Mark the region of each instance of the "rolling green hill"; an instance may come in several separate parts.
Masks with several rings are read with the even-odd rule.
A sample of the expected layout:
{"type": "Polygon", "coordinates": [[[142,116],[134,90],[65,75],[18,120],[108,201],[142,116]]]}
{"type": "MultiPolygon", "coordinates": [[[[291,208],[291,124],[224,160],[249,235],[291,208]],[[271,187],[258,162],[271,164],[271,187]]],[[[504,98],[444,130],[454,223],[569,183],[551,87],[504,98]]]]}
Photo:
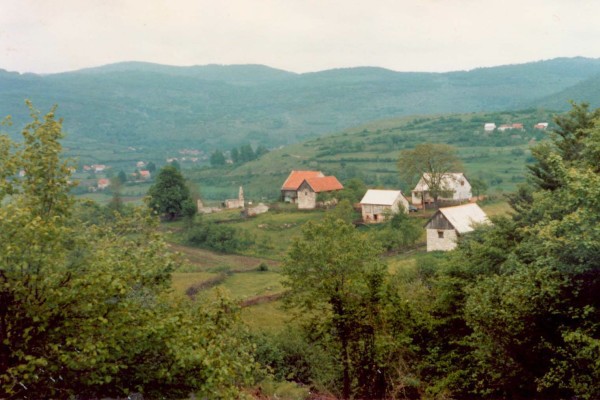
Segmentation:
{"type": "Polygon", "coordinates": [[[549,122],[552,129],[552,115],[535,109],[515,112],[479,113],[410,117],[373,122],[334,134],[312,139],[272,151],[256,160],[237,167],[199,168],[186,171],[187,175],[198,184],[204,199],[222,199],[234,196],[239,185],[243,185],[246,198],[256,200],[277,200],[280,187],[291,170],[316,169],[336,176],[343,182],[355,177],[361,178],[371,187],[400,188],[406,193],[410,193],[411,184],[400,180],[396,164],[400,151],[424,142],[447,143],[456,146],[465,165],[467,176],[481,179],[489,185],[489,193],[514,190],[517,185],[525,180],[525,167],[530,157],[529,146],[545,138],[547,134],[532,127],[539,122],[549,122]],[[494,122],[498,124],[524,123],[524,130],[484,132],[483,125],[487,122],[494,122]]]}
{"type": "MultiPolygon", "coordinates": [[[[190,147],[211,151],[216,148],[226,150],[244,143],[261,144],[271,148],[294,143],[376,120],[411,115],[437,113],[455,113],[520,109],[546,104],[558,109],[568,108],[567,101],[572,90],[600,73],[600,59],[562,58],[552,60],[459,72],[439,73],[398,72],[372,67],[337,69],[313,73],[297,74],[258,65],[176,67],[146,63],[131,62],[51,75],[18,74],[0,70],[0,115],[12,115],[16,128],[28,120],[28,110],[22,105],[25,98],[30,98],[38,109],[45,110],[57,103],[70,140],[100,146],[143,146],[160,149],[190,147]]],[[[588,91],[586,96],[596,96],[595,92],[588,91]]]]}
{"type": "Polygon", "coordinates": [[[564,99],[572,100],[577,103],[585,102],[589,103],[592,108],[596,108],[600,107],[600,74],[598,74],[558,93],[543,99],[535,104],[539,107],[543,107],[551,109],[561,109],[564,105],[564,99]]]}

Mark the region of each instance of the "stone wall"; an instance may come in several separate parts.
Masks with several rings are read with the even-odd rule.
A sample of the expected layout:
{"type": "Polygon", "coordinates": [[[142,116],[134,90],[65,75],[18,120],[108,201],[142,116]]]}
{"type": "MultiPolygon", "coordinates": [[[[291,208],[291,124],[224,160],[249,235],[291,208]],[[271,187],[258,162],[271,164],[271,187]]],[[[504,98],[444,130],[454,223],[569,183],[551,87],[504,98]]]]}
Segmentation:
{"type": "Polygon", "coordinates": [[[427,251],[448,251],[454,249],[457,245],[457,235],[456,230],[452,229],[445,230],[437,229],[427,229],[427,251]],[[444,237],[440,237],[441,234],[444,237]]]}
{"type": "Polygon", "coordinates": [[[297,205],[298,203],[298,209],[313,209],[316,207],[316,203],[317,193],[315,193],[309,185],[305,182],[299,187],[298,192],[297,205]]]}

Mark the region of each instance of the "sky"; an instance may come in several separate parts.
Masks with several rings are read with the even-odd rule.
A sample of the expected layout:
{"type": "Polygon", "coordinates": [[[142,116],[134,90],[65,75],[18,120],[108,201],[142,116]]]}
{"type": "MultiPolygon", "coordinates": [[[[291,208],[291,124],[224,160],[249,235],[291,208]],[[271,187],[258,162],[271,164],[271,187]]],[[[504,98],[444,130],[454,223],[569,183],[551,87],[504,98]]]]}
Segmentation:
{"type": "Polygon", "coordinates": [[[55,73],[125,61],[142,61],[181,66],[215,64],[262,64],[298,73],[357,66],[377,66],[397,71],[422,71],[443,72],[534,61],[559,57],[600,57],[600,1],[592,0],[0,0],[0,68],[17,72],[55,73]]]}

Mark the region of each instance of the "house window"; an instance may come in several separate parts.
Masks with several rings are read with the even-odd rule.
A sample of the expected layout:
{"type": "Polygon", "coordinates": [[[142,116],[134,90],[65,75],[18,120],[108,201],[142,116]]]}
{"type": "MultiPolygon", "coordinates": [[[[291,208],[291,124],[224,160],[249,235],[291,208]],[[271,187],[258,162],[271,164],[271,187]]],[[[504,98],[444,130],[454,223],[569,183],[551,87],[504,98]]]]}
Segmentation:
{"type": "Polygon", "coordinates": [[[437,231],[438,235],[438,238],[444,238],[444,232],[443,230],[439,230],[437,231]]]}
{"type": "Polygon", "coordinates": [[[308,194],[308,193],[305,189],[304,195],[307,196],[308,194]]]}
{"type": "Polygon", "coordinates": [[[460,183],[461,186],[464,186],[464,182],[465,184],[464,180],[461,180],[460,183]]]}

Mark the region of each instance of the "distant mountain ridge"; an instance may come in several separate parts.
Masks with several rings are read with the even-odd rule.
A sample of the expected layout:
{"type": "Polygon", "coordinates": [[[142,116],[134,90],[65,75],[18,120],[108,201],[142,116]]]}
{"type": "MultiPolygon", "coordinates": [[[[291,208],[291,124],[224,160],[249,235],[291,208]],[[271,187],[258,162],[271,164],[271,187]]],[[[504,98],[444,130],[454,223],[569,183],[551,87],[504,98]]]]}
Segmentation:
{"type": "Polygon", "coordinates": [[[568,99],[600,104],[600,92],[592,89],[600,86],[600,60],[578,57],[443,73],[411,72],[398,72],[376,67],[346,68],[299,74],[259,65],[215,65],[180,67],[140,62],[127,62],[49,75],[19,74],[0,70],[0,116],[12,115],[17,127],[28,120],[28,111],[22,104],[27,97],[43,112],[54,104],[59,104],[58,114],[65,118],[65,129],[73,139],[81,138],[135,145],[140,144],[167,146],[192,145],[210,150],[216,148],[225,150],[243,143],[261,144],[271,147],[293,143],[375,120],[412,115],[512,110],[530,108],[568,109],[568,99]]]}
{"type": "Polygon", "coordinates": [[[173,66],[144,62],[130,61],[83,69],[75,71],[72,73],[89,74],[107,74],[107,73],[132,71],[137,72],[146,72],[164,74],[175,76],[180,76],[193,77],[199,79],[211,81],[220,81],[235,84],[259,84],[271,81],[275,81],[297,75],[295,73],[273,68],[267,66],[254,64],[240,65],[226,65],[212,64],[200,66],[173,66]]]}

